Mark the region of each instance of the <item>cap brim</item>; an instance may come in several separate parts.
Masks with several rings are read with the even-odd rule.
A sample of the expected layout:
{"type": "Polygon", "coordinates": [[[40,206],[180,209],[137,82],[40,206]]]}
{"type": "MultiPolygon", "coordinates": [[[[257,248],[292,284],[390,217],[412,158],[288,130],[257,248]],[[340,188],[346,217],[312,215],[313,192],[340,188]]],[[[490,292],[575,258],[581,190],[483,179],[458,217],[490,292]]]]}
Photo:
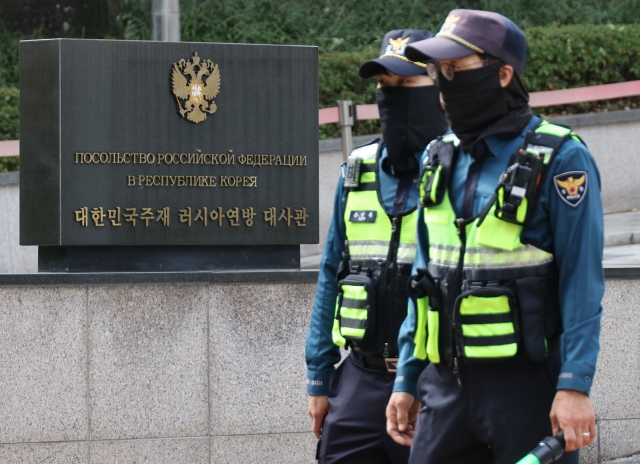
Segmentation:
{"type": "Polygon", "coordinates": [[[414,76],[426,73],[426,69],[425,68],[398,58],[389,57],[370,60],[362,64],[359,70],[359,74],[361,78],[366,79],[377,75],[387,70],[404,77],[414,76]]]}
{"type": "Polygon", "coordinates": [[[408,59],[415,61],[425,62],[431,59],[441,60],[444,59],[456,59],[476,53],[474,50],[459,43],[454,40],[444,37],[436,37],[413,43],[406,47],[405,54],[408,59]]]}

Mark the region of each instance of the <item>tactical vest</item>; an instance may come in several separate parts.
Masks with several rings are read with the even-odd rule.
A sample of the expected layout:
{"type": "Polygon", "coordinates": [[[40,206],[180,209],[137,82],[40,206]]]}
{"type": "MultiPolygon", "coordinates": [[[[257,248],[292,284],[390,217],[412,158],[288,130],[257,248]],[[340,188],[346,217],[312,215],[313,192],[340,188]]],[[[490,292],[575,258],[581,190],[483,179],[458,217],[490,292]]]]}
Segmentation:
{"type": "Polygon", "coordinates": [[[411,292],[416,307],[415,356],[435,363],[444,362],[452,364],[456,373],[459,362],[492,362],[526,356],[537,363],[546,357],[548,341],[558,336],[561,328],[557,271],[552,252],[521,242],[521,232],[533,217],[543,179],[553,158],[564,142],[570,138],[582,142],[570,129],[543,121],[531,132],[527,133],[521,149],[511,157],[507,169],[501,176],[493,197],[480,213],[470,218],[457,218],[449,194],[451,174],[459,149],[459,142],[453,134],[439,139],[429,147],[429,156],[421,169],[420,200],[429,237],[429,266],[412,277],[411,292]]]}
{"type": "Polygon", "coordinates": [[[347,160],[344,176],[345,181],[344,221],[346,228],[346,249],[343,264],[338,274],[338,294],[333,331],[333,342],[339,346],[349,346],[365,355],[395,358],[398,354],[397,340],[399,329],[406,315],[408,296],[407,288],[416,251],[415,233],[417,221],[417,206],[394,217],[387,213],[381,198],[378,171],[381,143],[374,143],[354,150],[347,160]]]}

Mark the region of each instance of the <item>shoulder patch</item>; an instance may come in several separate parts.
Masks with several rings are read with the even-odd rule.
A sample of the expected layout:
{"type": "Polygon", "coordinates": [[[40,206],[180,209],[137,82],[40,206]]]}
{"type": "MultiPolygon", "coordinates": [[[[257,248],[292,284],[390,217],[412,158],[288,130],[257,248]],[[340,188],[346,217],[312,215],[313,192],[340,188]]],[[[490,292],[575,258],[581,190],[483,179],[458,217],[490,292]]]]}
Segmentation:
{"type": "Polygon", "coordinates": [[[359,223],[366,222],[373,223],[376,221],[377,213],[376,211],[352,211],[349,220],[351,222],[361,222],[359,223]]]}
{"type": "Polygon", "coordinates": [[[586,195],[588,187],[588,176],[586,171],[570,171],[555,176],[554,179],[555,187],[558,194],[563,201],[570,206],[575,208],[583,201],[586,195]]]}

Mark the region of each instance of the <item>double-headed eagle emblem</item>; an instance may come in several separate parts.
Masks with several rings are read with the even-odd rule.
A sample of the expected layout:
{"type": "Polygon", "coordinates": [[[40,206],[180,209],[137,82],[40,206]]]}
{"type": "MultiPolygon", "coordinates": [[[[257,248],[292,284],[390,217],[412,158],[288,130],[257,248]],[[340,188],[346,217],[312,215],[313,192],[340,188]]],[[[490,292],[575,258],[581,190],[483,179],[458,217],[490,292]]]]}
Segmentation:
{"type": "Polygon", "coordinates": [[[196,52],[190,61],[182,59],[173,65],[171,81],[173,94],[175,95],[180,115],[190,121],[196,123],[204,121],[208,114],[214,114],[218,107],[213,100],[219,93],[221,80],[218,65],[209,60],[202,60],[196,52]]]}

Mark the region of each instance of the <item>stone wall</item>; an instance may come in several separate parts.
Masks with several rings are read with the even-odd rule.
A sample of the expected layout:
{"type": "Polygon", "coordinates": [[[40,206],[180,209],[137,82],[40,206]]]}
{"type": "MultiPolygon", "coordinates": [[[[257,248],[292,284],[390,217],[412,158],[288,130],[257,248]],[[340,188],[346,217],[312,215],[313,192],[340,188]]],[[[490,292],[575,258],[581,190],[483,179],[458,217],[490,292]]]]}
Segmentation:
{"type": "Polygon", "coordinates": [[[306,416],[304,339],[314,292],[314,284],[229,285],[14,287],[0,287],[0,463],[54,462],[59,463],[143,462],[164,463],[285,463],[312,463],[316,445],[306,416]]]}
{"type": "MultiPolygon", "coordinates": [[[[314,463],[315,445],[306,411],[304,342],[315,290],[315,273],[309,273],[302,283],[226,283],[159,285],[36,285],[47,277],[0,276],[0,463],[54,462],[59,463],[143,462],[165,463],[314,463]]],[[[600,422],[600,452],[603,459],[624,456],[640,450],[640,316],[640,292],[636,279],[607,280],[601,341],[602,349],[592,395],[600,422]]],[[[583,454],[582,464],[596,464],[598,452],[596,444],[583,454]]],[[[85,278],[66,275],[64,282],[85,278]]]]}

